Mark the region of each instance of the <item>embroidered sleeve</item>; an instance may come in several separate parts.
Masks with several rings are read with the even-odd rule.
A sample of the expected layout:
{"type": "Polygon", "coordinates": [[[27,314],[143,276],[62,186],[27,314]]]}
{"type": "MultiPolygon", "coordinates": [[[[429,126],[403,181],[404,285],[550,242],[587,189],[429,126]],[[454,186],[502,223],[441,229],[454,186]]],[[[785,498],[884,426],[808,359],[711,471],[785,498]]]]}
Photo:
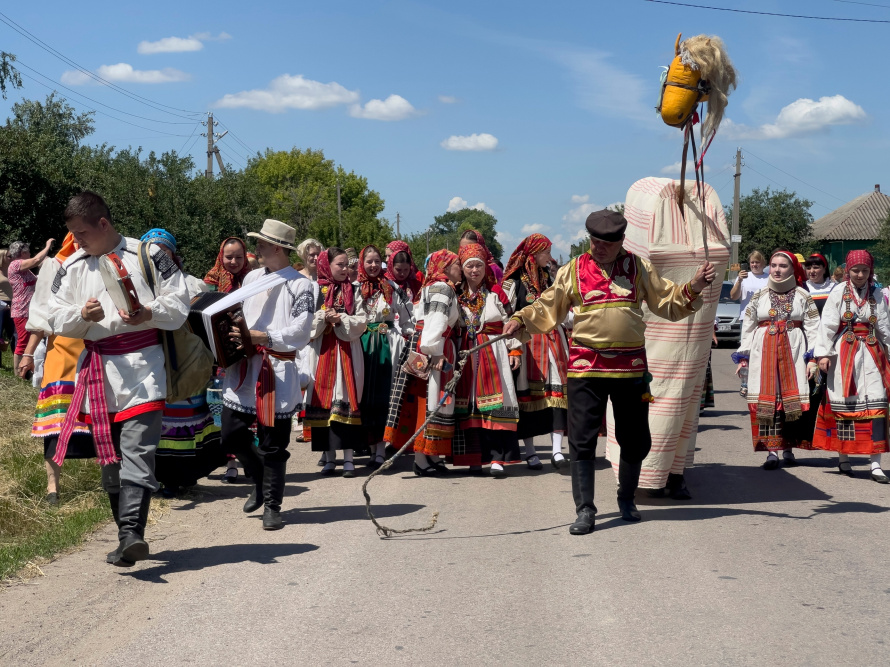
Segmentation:
{"type": "Polygon", "coordinates": [[[67,270],[64,266],[59,269],[54,278],[51,289],[52,293],[54,294],[58,293],[61,287],[62,282],[63,278],[67,275],[67,270]]]}
{"type": "Polygon", "coordinates": [[[167,280],[175,272],[179,270],[175,262],[162,250],[156,246],[153,247],[157,250],[151,254],[151,258],[154,263],[161,280],[167,280]]]}
{"type": "Polygon", "coordinates": [[[435,283],[428,288],[428,300],[426,304],[426,314],[437,313],[441,313],[446,315],[450,312],[451,302],[455,295],[452,289],[447,285],[443,283],[435,283]]]}

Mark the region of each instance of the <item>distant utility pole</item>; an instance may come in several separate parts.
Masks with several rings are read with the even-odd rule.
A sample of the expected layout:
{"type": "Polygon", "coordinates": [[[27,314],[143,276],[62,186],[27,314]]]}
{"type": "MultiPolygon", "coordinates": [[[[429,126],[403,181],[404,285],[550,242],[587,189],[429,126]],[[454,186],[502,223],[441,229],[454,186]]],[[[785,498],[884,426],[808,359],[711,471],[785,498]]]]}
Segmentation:
{"type": "Polygon", "coordinates": [[[737,148],[734,181],[734,192],[731,227],[732,243],[730,270],[739,264],[739,221],[741,164],[742,156],[740,147],[737,148]]]}
{"type": "Polygon", "coordinates": [[[400,213],[398,212],[397,211],[396,224],[397,228],[396,233],[397,240],[401,238],[400,231],[400,213]]]}
{"type": "Polygon", "coordinates": [[[338,177],[336,185],[337,191],[338,222],[339,232],[339,243],[342,245],[344,241],[343,238],[342,217],[341,194],[340,182],[338,177]]]}
{"type": "Polygon", "coordinates": [[[429,247],[430,239],[430,232],[429,227],[426,232],[426,255],[429,256],[430,252],[430,245],[429,247]]]}
{"type": "Polygon", "coordinates": [[[225,175],[225,168],[218,148],[215,144],[216,141],[224,137],[228,132],[227,130],[221,134],[214,134],[214,121],[212,111],[208,115],[208,120],[204,124],[209,130],[201,135],[207,137],[207,168],[205,172],[205,177],[212,180],[213,178],[213,160],[215,155],[221,173],[225,175]]]}

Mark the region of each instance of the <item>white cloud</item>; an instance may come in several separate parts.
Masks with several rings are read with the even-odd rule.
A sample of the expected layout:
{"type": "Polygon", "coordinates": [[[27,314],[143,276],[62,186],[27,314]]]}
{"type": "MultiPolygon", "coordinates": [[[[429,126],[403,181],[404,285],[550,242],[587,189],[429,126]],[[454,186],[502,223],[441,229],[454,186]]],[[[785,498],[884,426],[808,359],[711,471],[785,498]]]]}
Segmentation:
{"type": "Polygon", "coordinates": [[[361,118],[385,121],[396,121],[408,118],[417,114],[416,109],[403,97],[393,94],[386,98],[386,100],[372,99],[363,106],[355,103],[350,109],[350,115],[357,118],[361,118]]]}
{"type": "Polygon", "coordinates": [[[468,201],[458,196],[450,198],[447,212],[454,212],[468,208],[483,211],[492,215],[495,215],[495,211],[489,207],[483,202],[478,202],[470,207],[467,202],[468,201]]]}
{"type": "MultiPolygon", "coordinates": [[[[660,171],[661,174],[668,175],[680,175],[682,168],[682,161],[678,161],[670,165],[663,167],[660,171]]],[[[689,160],[687,163],[686,168],[687,174],[694,174],[694,161],[689,160]]],[[[710,166],[704,164],[704,172],[706,173],[710,171],[710,166]]]]}
{"type": "Polygon", "coordinates": [[[232,38],[228,33],[222,32],[215,36],[208,32],[201,32],[185,38],[172,36],[163,38],[156,41],[142,41],[138,44],[137,49],[138,53],[145,55],[151,55],[161,53],[193,52],[202,50],[204,45],[203,42],[210,41],[222,41],[232,38]]]}
{"type": "Polygon", "coordinates": [[[438,98],[439,102],[446,104],[455,104],[459,101],[457,97],[448,95],[439,95],[438,98]]]}
{"type": "Polygon", "coordinates": [[[447,150],[466,151],[492,151],[496,149],[498,145],[498,139],[492,135],[487,133],[474,134],[467,136],[457,135],[453,135],[441,142],[441,146],[447,150]]]}
{"type": "Polygon", "coordinates": [[[825,132],[833,125],[846,125],[863,122],[868,116],[862,107],[840,95],[829,97],[823,97],[816,101],[806,98],[799,99],[781,109],[774,123],[769,123],[754,128],[727,120],[722,125],[723,135],[730,139],[745,140],[780,139],[825,132]]]}
{"type": "Polygon", "coordinates": [[[324,109],[343,104],[358,104],[360,94],[356,91],[351,91],[336,82],[323,83],[305,78],[301,75],[292,76],[287,73],[273,80],[266,89],[256,89],[226,95],[211,106],[227,108],[248,108],[275,113],[281,113],[289,109],[312,110],[324,109]]]}
{"type": "Polygon", "coordinates": [[[522,234],[526,236],[535,233],[540,233],[546,229],[545,225],[538,223],[532,224],[527,224],[523,226],[520,230],[522,234]]]}
{"type": "Polygon", "coordinates": [[[591,203],[589,195],[572,195],[571,202],[578,205],[574,207],[562,217],[563,221],[570,223],[577,223],[585,221],[587,217],[591,212],[604,208],[596,203],[591,203]]]}
{"type": "MultiPolygon", "coordinates": [[[[137,70],[127,63],[119,63],[114,65],[102,65],[96,70],[96,74],[104,79],[113,82],[152,84],[187,81],[191,78],[189,74],[172,68],[165,68],[161,70],[137,70]]],[[[80,71],[70,70],[63,73],[61,77],[61,82],[70,85],[82,85],[94,81],[89,76],[80,71]]]]}
{"type": "Polygon", "coordinates": [[[148,55],[160,53],[193,52],[203,50],[203,44],[201,40],[195,37],[179,38],[181,37],[167,37],[153,42],[147,41],[141,41],[137,47],[137,52],[144,55],[148,55]]]}

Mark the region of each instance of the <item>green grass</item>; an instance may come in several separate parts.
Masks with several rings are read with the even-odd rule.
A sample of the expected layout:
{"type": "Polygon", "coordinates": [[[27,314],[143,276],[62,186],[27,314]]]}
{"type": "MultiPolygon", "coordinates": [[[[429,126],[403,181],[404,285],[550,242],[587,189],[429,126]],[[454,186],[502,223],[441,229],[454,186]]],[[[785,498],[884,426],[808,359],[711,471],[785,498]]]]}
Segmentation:
{"type": "Polygon", "coordinates": [[[44,466],[42,441],[29,436],[38,391],[13,376],[10,370],[12,363],[11,352],[3,352],[0,373],[0,581],[39,571],[40,564],[81,543],[96,528],[111,517],[106,495],[102,492],[99,466],[94,459],[66,461],[62,469],[60,488],[61,503],[53,508],[43,500],[46,493],[46,475],[44,466]]]}

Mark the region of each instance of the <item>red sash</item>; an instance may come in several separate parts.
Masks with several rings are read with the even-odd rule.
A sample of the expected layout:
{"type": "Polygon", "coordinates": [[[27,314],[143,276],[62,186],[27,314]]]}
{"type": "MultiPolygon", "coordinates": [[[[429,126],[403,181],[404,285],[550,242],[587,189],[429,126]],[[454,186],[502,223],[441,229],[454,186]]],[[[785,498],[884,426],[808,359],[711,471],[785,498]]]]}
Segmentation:
{"type": "Polygon", "coordinates": [[[59,465],[63,463],[70,438],[76,427],[85,396],[89,396],[92,432],[99,462],[103,465],[120,461],[115,452],[111,432],[111,425],[105,393],[105,383],[103,355],[120,355],[135,352],[159,344],[157,328],[143,331],[119,334],[96,341],[84,341],[86,354],[79,372],[73,396],[64,420],[53,460],[59,465]]]}
{"type": "Polygon", "coordinates": [[[771,327],[764,335],[761,362],[761,382],[759,398],[756,407],[756,416],[759,423],[772,424],[778,407],[777,400],[781,389],[781,408],[784,412],[787,421],[794,421],[802,415],[803,409],[800,401],[795,364],[787,332],[803,325],[801,321],[763,321],[758,324],[760,328],[771,327]]]}
{"type": "Polygon", "coordinates": [[[353,363],[351,355],[351,343],[338,338],[332,329],[324,333],[317,367],[313,393],[311,402],[312,406],[327,411],[331,411],[337,376],[338,357],[343,368],[349,403],[350,413],[356,413],[359,409],[353,363]]]}
{"type": "Polygon", "coordinates": [[[547,383],[550,370],[550,352],[556,361],[560,383],[565,385],[567,381],[567,366],[568,352],[563,345],[562,339],[559,335],[559,326],[547,334],[539,335],[533,335],[528,345],[526,359],[527,368],[526,372],[529,383],[547,383]]]}
{"type": "MultiPolygon", "coordinates": [[[[459,381],[456,394],[460,397],[457,401],[456,406],[458,412],[472,411],[469,405],[469,397],[475,388],[476,405],[480,412],[491,411],[503,407],[503,384],[493,346],[487,346],[476,352],[475,372],[471,374],[465,369],[459,381]]],[[[491,322],[484,325],[481,331],[471,338],[467,329],[462,329],[461,338],[461,349],[465,350],[488,341],[490,335],[500,335],[503,331],[503,322],[491,322]]],[[[510,372],[508,367],[505,371],[510,372]]]]}
{"type": "Polygon", "coordinates": [[[866,348],[869,352],[881,375],[886,396],[890,397],[890,368],[884,347],[876,338],[869,339],[870,329],[868,325],[863,323],[857,323],[853,325],[852,340],[850,340],[846,332],[841,335],[839,355],[844,395],[845,398],[857,395],[854,370],[855,356],[860,346],[862,340],[866,340],[866,348]]]}
{"type": "MultiPolygon", "coordinates": [[[[257,417],[259,424],[268,427],[274,427],[277,404],[276,397],[276,378],[274,369],[271,363],[271,358],[283,360],[296,360],[296,352],[277,352],[262,346],[256,346],[257,352],[262,355],[261,364],[256,385],[257,417]]],[[[247,362],[243,361],[245,368],[247,362]]]]}

